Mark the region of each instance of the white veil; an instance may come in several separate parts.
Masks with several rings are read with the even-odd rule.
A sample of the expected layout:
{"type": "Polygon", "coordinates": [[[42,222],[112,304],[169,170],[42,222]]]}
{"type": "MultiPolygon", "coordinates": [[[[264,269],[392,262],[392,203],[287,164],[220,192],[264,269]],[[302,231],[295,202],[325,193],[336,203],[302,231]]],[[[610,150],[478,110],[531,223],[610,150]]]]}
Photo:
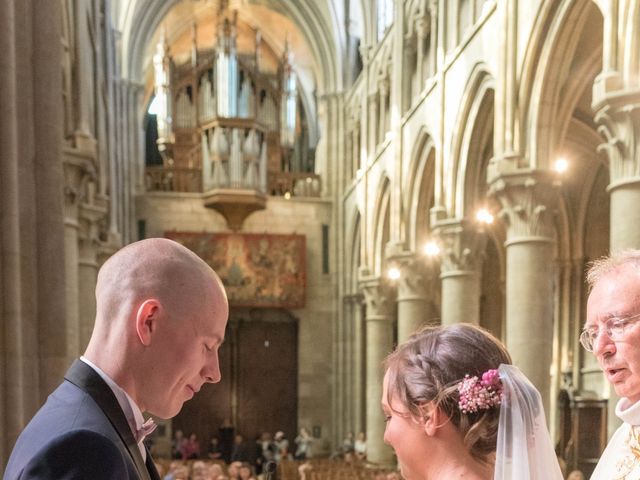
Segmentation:
{"type": "Polygon", "coordinates": [[[500,410],[494,480],[559,480],[563,478],[546,424],[544,410],[539,392],[521,371],[516,366],[501,364],[498,370],[503,389],[503,395],[500,410]]]}

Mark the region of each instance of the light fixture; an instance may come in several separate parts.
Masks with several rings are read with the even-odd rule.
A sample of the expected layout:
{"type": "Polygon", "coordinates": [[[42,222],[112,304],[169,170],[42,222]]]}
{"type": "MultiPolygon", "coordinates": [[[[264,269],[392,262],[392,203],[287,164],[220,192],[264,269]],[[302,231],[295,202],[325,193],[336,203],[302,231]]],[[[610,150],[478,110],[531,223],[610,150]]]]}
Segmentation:
{"type": "Polygon", "coordinates": [[[439,255],[440,251],[440,247],[438,245],[435,241],[430,241],[425,244],[424,248],[424,252],[427,256],[432,257],[439,255]]]}
{"type": "Polygon", "coordinates": [[[390,267],[387,272],[387,276],[390,280],[394,281],[399,279],[401,277],[401,273],[399,269],[396,267],[390,267]]]}
{"type": "Polygon", "coordinates": [[[291,194],[288,190],[287,192],[285,192],[284,196],[285,200],[289,200],[291,198],[291,194]]]}
{"type": "Polygon", "coordinates": [[[568,160],[565,158],[559,158],[555,161],[554,166],[554,168],[557,173],[562,174],[566,172],[568,170],[569,164],[568,160]]]}
{"type": "Polygon", "coordinates": [[[494,216],[490,213],[488,209],[484,208],[480,208],[476,213],[476,220],[481,223],[488,224],[486,225],[492,224],[494,220],[494,216]]]}

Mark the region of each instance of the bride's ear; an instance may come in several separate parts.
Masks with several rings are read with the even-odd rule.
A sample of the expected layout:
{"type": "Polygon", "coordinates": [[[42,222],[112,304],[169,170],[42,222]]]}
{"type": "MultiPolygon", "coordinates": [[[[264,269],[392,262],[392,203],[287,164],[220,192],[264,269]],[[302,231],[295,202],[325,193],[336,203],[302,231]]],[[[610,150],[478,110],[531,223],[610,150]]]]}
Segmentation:
{"type": "Polygon", "coordinates": [[[449,421],[449,419],[440,408],[436,407],[433,402],[431,402],[423,407],[424,411],[424,429],[425,433],[429,436],[434,436],[441,427],[449,421]]]}

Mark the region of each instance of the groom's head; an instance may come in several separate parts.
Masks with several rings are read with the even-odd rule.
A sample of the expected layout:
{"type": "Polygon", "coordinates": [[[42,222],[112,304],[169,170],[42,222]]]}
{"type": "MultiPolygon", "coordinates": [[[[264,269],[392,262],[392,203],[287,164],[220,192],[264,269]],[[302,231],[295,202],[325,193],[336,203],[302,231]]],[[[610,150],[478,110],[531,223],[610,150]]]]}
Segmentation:
{"type": "Polygon", "coordinates": [[[115,380],[134,400],[141,409],[162,418],[170,418],[179,412],[183,403],[197,393],[205,383],[217,383],[220,379],[218,349],[223,341],[228,315],[227,298],[221,281],[211,268],[200,258],[182,245],[167,239],[155,238],[137,242],[123,248],[108,259],[100,270],[96,288],[97,315],[93,333],[86,356],[115,380]]]}

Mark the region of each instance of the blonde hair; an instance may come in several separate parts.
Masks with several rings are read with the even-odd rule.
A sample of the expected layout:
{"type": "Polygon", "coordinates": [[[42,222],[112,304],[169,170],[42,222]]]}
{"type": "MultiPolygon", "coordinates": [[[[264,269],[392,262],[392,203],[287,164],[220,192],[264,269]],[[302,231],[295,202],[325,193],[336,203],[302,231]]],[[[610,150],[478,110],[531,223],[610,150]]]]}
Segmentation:
{"type": "Polygon", "coordinates": [[[392,396],[407,408],[411,416],[417,419],[423,419],[423,406],[431,401],[445,414],[456,428],[463,434],[465,446],[473,457],[483,462],[488,462],[491,454],[496,450],[499,408],[492,408],[474,413],[462,413],[458,405],[459,393],[457,387],[459,382],[467,375],[480,377],[488,370],[498,368],[500,364],[511,364],[511,357],[502,343],[486,330],[472,324],[458,324],[449,326],[429,326],[415,333],[388,356],[385,362],[388,381],[388,401],[390,406],[392,396]]]}

